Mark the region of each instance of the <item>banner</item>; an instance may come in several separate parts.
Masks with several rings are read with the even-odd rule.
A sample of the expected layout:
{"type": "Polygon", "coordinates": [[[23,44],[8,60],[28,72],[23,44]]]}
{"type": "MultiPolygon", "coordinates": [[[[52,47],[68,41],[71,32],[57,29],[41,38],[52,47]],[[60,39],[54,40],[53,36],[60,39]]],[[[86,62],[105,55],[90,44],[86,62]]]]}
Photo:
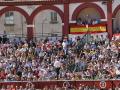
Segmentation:
{"type": "Polygon", "coordinates": [[[84,26],[86,25],[82,26],[81,25],[71,26],[70,28],[70,34],[79,34],[92,33],[101,33],[106,32],[106,25],[104,24],[98,24],[96,25],[92,25],[84,26]]]}
{"type": "MultiPolygon", "coordinates": [[[[93,37],[94,39],[98,36],[101,36],[102,34],[103,38],[105,38],[109,35],[108,34],[107,32],[102,32],[104,33],[92,33],[88,35],[89,37],[89,35],[93,37]]],[[[86,34],[69,34],[69,38],[73,38],[73,40],[77,37],[79,36],[81,38],[86,34]]]]}

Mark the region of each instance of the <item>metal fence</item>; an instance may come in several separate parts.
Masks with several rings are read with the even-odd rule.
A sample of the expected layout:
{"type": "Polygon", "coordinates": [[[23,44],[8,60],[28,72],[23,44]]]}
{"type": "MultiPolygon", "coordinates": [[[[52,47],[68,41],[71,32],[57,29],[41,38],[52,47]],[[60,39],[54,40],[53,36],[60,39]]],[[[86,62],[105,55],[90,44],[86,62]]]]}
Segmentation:
{"type": "MultiPolygon", "coordinates": [[[[44,34],[39,33],[35,33],[33,37],[33,40],[39,40],[47,38],[54,40],[56,40],[62,38],[62,34],[60,33],[51,33],[53,34],[49,33],[42,33],[44,34]]],[[[25,34],[6,34],[7,38],[10,40],[19,39],[23,40],[27,39],[27,35],[25,34]]],[[[0,34],[0,35],[2,38],[4,34],[0,34]]]]}

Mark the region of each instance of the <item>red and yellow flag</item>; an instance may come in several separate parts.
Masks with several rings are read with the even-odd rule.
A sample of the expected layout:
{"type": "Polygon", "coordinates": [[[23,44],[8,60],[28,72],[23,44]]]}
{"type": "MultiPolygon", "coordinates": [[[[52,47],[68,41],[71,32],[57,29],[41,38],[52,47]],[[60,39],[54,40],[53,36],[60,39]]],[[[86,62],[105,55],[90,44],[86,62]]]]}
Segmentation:
{"type": "Polygon", "coordinates": [[[82,25],[78,26],[80,25],[72,26],[70,28],[70,34],[78,34],[91,33],[101,33],[106,32],[106,25],[98,24],[96,25],[91,25],[87,27],[85,26],[80,26],[82,25]]]}

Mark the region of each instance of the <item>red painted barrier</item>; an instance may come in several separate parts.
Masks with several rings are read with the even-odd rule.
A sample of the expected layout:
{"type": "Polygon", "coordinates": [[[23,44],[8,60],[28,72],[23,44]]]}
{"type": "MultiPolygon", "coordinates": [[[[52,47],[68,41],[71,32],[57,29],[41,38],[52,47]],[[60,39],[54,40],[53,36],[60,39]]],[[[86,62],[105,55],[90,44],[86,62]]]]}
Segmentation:
{"type": "MultiPolygon", "coordinates": [[[[73,86],[77,88],[78,88],[81,86],[79,85],[84,86],[97,87],[99,89],[104,89],[102,88],[109,90],[107,89],[111,89],[109,88],[113,89],[118,86],[120,86],[120,80],[113,80],[99,81],[101,80],[95,81],[90,81],[92,80],[88,81],[46,81],[32,82],[30,83],[34,84],[36,89],[41,89],[45,87],[45,86],[49,86],[48,87],[57,85],[59,87],[63,87],[66,82],[70,84],[69,85],[73,86]]],[[[16,82],[18,81],[14,82],[0,82],[0,88],[3,86],[7,87],[5,86],[10,85],[14,85],[14,87],[18,86],[22,86],[25,87],[28,82],[26,81],[21,82],[23,81],[19,82],[21,81],[16,82]]]]}

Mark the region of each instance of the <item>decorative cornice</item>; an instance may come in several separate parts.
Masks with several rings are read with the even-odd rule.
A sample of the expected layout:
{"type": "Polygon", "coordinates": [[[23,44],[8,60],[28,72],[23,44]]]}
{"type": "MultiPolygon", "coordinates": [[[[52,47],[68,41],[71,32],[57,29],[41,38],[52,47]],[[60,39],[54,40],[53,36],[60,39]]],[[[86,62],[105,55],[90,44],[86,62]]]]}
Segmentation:
{"type": "Polygon", "coordinates": [[[53,0],[39,1],[33,1],[35,0],[31,1],[24,1],[26,0],[22,1],[17,1],[19,0],[15,1],[0,1],[0,6],[12,6],[25,5],[48,5],[59,4],[72,3],[77,3],[86,2],[90,2],[103,1],[110,1],[108,0],[53,0]]]}
{"type": "Polygon", "coordinates": [[[7,1],[9,2],[5,1],[0,1],[0,6],[8,6],[21,5],[49,5],[58,4],[62,4],[67,1],[65,0],[66,1],[62,0],[55,0],[57,1],[53,0],[48,0],[50,1],[7,1]]]}

